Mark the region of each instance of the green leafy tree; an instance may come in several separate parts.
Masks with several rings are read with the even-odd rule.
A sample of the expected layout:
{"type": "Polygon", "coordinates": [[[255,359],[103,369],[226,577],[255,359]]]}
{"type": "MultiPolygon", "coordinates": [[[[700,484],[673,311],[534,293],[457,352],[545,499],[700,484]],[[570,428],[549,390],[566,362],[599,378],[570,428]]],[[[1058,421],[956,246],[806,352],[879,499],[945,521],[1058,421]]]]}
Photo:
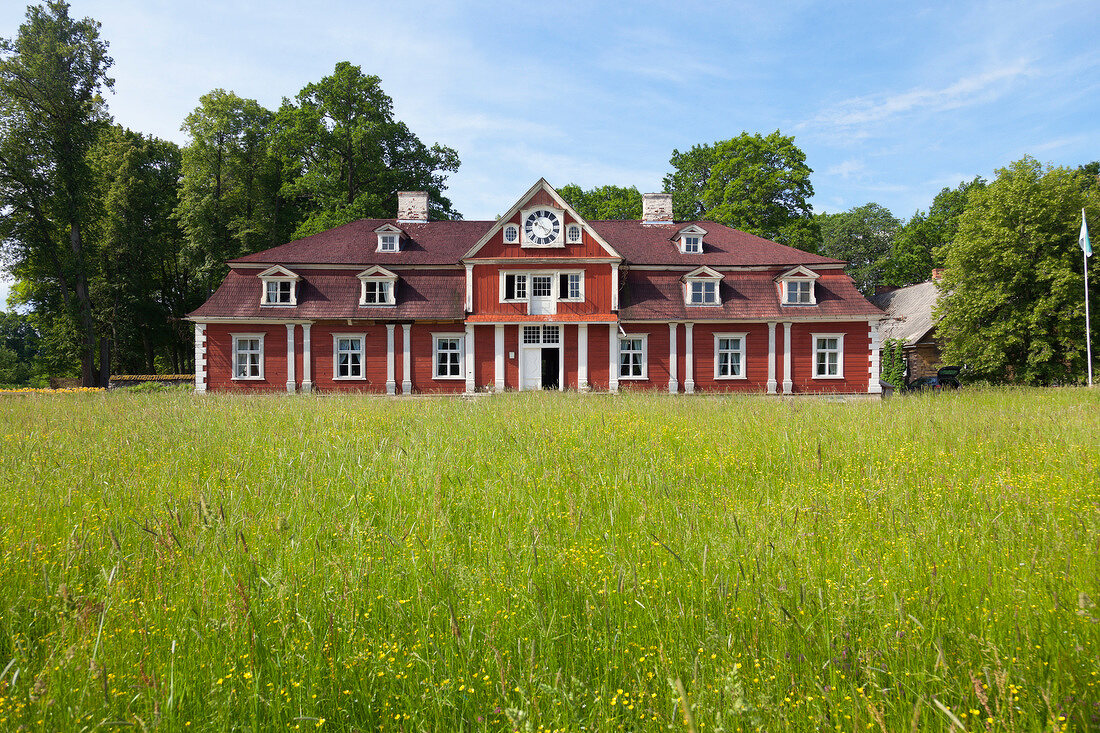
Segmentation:
{"type": "MultiPolygon", "coordinates": [[[[1044,166],[1027,156],[998,171],[994,181],[971,192],[956,235],[944,248],[945,273],[937,311],[939,336],[945,340],[944,359],[949,363],[963,363],[972,376],[999,381],[1032,384],[1050,384],[1083,379],[1085,369],[1084,306],[1081,251],[1077,241],[1082,207],[1091,221],[1100,221],[1100,190],[1081,186],[1081,174],[1066,168],[1044,166]]],[[[1090,291],[1100,287],[1100,279],[1094,269],[1090,274],[1090,291]]]]}
{"type": "Polygon", "coordinates": [[[447,173],[457,170],[460,161],[455,150],[437,144],[427,147],[404,123],[393,119],[392,99],[383,92],[378,76],[364,75],[359,67],[346,62],[339,62],[333,74],[303,88],[294,101],[285,100],[277,118],[277,138],[283,164],[282,195],[305,213],[294,234],[300,237],[365,217],[392,217],[397,207],[397,191],[428,190],[431,219],[459,218],[444,194],[447,173]]]}
{"type": "Polygon", "coordinates": [[[201,97],[199,106],[186,118],[182,128],[191,138],[182,155],[182,182],[176,215],[187,237],[189,258],[209,293],[225,275],[225,260],[284,243],[294,227],[279,199],[280,163],[273,146],[275,115],[257,102],[217,88],[201,97]]]}
{"type": "Polygon", "coordinates": [[[860,292],[866,295],[873,295],[877,285],[881,284],[883,274],[893,248],[894,240],[901,225],[899,220],[886,208],[876,203],[870,203],[836,214],[822,214],[817,217],[820,227],[822,242],[819,253],[832,257],[845,260],[849,263],[847,270],[860,292]]]}
{"type": "Polygon", "coordinates": [[[707,208],[704,202],[704,193],[716,160],[715,153],[715,145],[703,144],[695,145],[689,150],[682,153],[674,148],[670,161],[673,170],[663,178],[664,190],[672,195],[674,218],[680,221],[693,221],[705,219],[707,208]]]}
{"type": "Polygon", "coordinates": [[[17,279],[38,284],[34,298],[54,318],[71,320],[78,336],[82,383],[88,386],[102,385],[109,374],[108,342],[98,333],[89,281],[89,267],[96,254],[86,235],[96,214],[93,178],[87,155],[108,118],[99,92],[114,85],[106,73],[112,62],[95,20],[70,18],[68,3],[53,0],[44,6],[30,6],[16,38],[0,40],[0,211],[0,236],[9,267],[17,279]]]}
{"type": "Polygon", "coordinates": [[[581,217],[587,220],[623,220],[640,219],[642,215],[642,194],[633,186],[628,188],[611,185],[607,185],[586,190],[575,184],[569,184],[558,189],[558,193],[574,208],[581,217]]]}

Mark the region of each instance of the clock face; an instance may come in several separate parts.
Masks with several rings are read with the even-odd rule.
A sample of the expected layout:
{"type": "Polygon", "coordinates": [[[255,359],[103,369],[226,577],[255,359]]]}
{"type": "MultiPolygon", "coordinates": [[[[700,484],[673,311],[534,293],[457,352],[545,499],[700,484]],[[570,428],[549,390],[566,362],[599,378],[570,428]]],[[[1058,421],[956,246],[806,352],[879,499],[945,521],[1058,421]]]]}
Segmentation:
{"type": "Polygon", "coordinates": [[[556,214],[552,211],[540,209],[532,212],[527,216],[524,225],[524,231],[528,242],[537,245],[547,245],[557,240],[560,234],[561,224],[556,214]]]}

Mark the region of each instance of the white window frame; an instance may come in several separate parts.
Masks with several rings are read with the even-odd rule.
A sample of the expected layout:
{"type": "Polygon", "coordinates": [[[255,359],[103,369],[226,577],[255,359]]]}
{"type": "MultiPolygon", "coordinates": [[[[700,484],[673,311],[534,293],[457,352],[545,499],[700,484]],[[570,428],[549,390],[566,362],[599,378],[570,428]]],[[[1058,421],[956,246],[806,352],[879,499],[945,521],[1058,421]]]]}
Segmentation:
{"type": "Polygon", "coordinates": [[[537,297],[544,298],[555,298],[555,293],[558,288],[558,284],[554,281],[558,279],[556,273],[552,271],[535,271],[528,274],[528,297],[533,298],[537,297]],[[549,279],[549,293],[537,296],[534,294],[535,286],[534,280],[537,278],[549,279]]]}
{"type": "Polygon", "coordinates": [[[396,278],[378,277],[365,277],[361,278],[361,288],[359,305],[366,307],[387,307],[396,305],[395,295],[396,283],[396,278]],[[386,300],[383,302],[368,302],[367,297],[368,283],[385,283],[389,286],[386,289],[386,300]]]}
{"type": "Polygon", "coordinates": [[[702,240],[702,235],[694,234],[686,234],[681,237],[681,252],[687,254],[701,254],[703,249],[702,240]],[[697,240],[693,243],[689,240],[697,240]]]}
{"type": "Polygon", "coordinates": [[[559,292],[562,277],[571,278],[576,275],[579,280],[579,294],[575,297],[571,297],[568,291],[569,282],[567,280],[567,291],[564,293],[558,292],[558,300],[564,302],[583,302],[585,299],[585,274],[583,270],[574,270],[572,271],[561,271],[556,274],[559,292]]]}
{"type": "Polygon", "coordinates": [[[402,246],[403,230],[390,224],[386,224],[375,230],[377,237],[377,241],[376,252],[391,254],[401,252],[402,246]],[[387,248],[383,245],[388,237],[393,237],[393,248],[387,248]]]}
{"type": "Polygon", "coordinates": [[[266,334],[262,333],[230,333],[232,341],[232,381],[264,381],[265,353],[264,340],[266,334]],[[238,363],[239,341],[246,339],[256,339],[259,341],[258,352],[258,375],[244,376],[238,375],[238,363]]]}
{"type": "Polygon", "coordinates": [[[823,379],[840,380],[844,379],[844,333],[811,333],[812,373],[814,379],[823,379]],[[818,368],[818,358],[819,352],[829,353],[833,350],[818,348],[818,339],[837,338],[837,374],[833,375],[827,374],[820,374],[818,368]]]}
{"type": "Polygon", "coordinates": [[[571,223],[566,226],[565,240],[567,244],[575,244],[583,242],[583,232],[581,226],[576,223],[571,223]]]}
{"type": "Polygon", "coordinates": [[[694,307],[710,307],[719,306],[722,304],[720,292],[720,279],[708,277],[702,277],[698,278],[686,278],[685,304],[694,307]],[[714,283],[714,302],[694,302],[693,297],[694,283],[714,283]]]}
{"type": "Polygon", "coordinates": [[[502,229],[502,240],[505,245],[514,245],[520,243],[520,230],[518,225],[512,223],[508,223],[502,229]],[[513,233],[513,238],[509,240],[509,232],[513,233]]]}
{"type": "Polygon", "coordinates": [[[816,295],[815,280],[807,278],[790,278],[782,281],[782,305],[793,306],[816,305],[816,295]],[[804,301],[800,300],[792,303],[788,298],[791,284],[796,284],[800,286],[804,284],[808,285],[808,299],[804,301]]]}
{"type": "Polygon", "coordinates": [[[648,334],[628,334],[624,335],[620,333],[618,340],[617,368],[619,373],[618,380],[635,380],[639,381],[648,380],[648,334]],[[641,340],[641,375],[622,375],[623,367],[622,360],[624,340],[637,340],[641,340]]]}
{"type": "Polygon", "coordinates": [[[366,339],[366,333],[333,333],[333,362],[332,377],[334,381],[362,381],[366,379],[365,361],[366,339]],[[339,343],[341,339],[359,339],[360,347],[358,351],[359,357],[359,376],[339,376],[339,343]]]}
{"type": "Polygon", "coordinates": [[[297,305],[296,299],[297,291],[296,284],[297,280],[293,278],[283,277],[262,277],[263,287],[261,302],[261,306],[284,307],[292,307],[297,305]],[[285,284],[289,284],[289,300],[284,302],[283,301],[273,302],[269,301],[269,286],[272,284],[285,284]]]}
{"type": "Polygon", "coordinates": [[[509,270],[507,271],[501,270],[499,280],[499,303],[525,303],[529,301],[530,287],[530,273],[526,271],[515,271],[509,270]],[[508,276],[515,276],[525,278],[524,285],[524,293],[523,297],[514,297],[506,300],[506,280],[508,276]]]}
{"type": "Polygon", "coordinates": [[[378,238],[378,251],[392,253],[400,251],[399,236],[395,233],[390,233],[379,233],[378,238]]]}
{"type": "Polygon", "coordinates": [[[747,379],[746,373],[747,357],[747,350],[746,346],[747,332],[742,332],[738,333],[714,333],[714,355],[713,363],[714,378],[717,381],[732,380],[740,380],[747,379]],[[740,339],[740,348],[737,352],[739,355],[739,369],[740,373],[736,375],[721,375],[719,367],[720,361],[719,357],[720,355],[719,344],[722,339],[735,339],[740,339]]]}
{"type": "MultiPolygon", "coordinates": [[[[432,380],[465,380],[465,334],[460,332],[432,332],[432,355],[432,380]],[[458,340],[458,375],[440,375],[439,370],[439,343],[441,339],[458,340]]],[[[454,350],[447,349],[447,353],[454,353],[454,350]]]]}

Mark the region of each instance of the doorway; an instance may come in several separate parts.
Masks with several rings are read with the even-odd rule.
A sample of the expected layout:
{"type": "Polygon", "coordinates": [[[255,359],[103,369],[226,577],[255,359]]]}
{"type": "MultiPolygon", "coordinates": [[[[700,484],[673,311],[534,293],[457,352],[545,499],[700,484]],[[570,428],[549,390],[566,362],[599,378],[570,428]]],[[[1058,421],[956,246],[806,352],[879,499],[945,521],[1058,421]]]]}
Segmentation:
{"type": "Polygon", "coordinates": [[[560,348],[541,348],[541,389],[551,389],[555,390],[559,389],[559,372],[560,348]]]}

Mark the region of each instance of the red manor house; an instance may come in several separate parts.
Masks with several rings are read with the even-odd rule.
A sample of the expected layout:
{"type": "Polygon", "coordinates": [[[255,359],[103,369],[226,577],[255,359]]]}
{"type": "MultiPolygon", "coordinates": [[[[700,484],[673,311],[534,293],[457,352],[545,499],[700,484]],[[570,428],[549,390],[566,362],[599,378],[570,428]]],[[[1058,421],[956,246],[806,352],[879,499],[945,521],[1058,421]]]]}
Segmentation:
{"type": "Polygon", "coordinates": [[[775,394],[880,392],[878,324],[884,313],[858,294],[839,260],[799,251],[713,222],[673,222],[670,194],[646,194],[642,221],[585,221],[543,180],[539,181],[498,221],[427,221],[427,193],[399,193],[398,218],[362,220],[228,262],[232,270],[214,295],[188,318],[195,323],[196,391],[365,391],[392,394],[545,389],[616,392],[625,388],[694,392],[736,391],[775,394]]]}

